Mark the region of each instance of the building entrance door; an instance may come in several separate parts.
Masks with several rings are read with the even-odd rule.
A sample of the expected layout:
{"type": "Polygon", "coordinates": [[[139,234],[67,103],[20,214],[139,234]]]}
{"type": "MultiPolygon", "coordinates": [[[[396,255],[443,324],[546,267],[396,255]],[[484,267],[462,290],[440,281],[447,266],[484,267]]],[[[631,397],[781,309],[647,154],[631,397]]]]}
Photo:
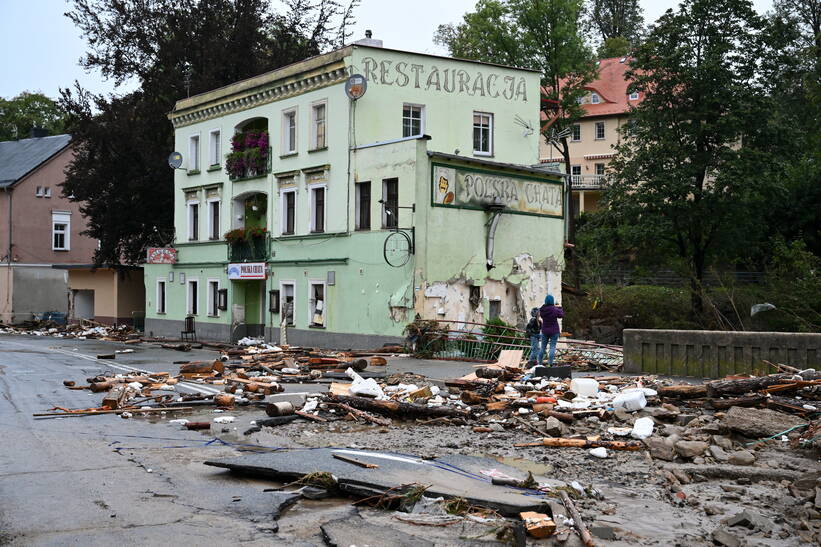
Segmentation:
{"type": "Polygon", "coordinates": [[[94,290],[72,290],[73,304],[73,311],[71,319],[74,321],[79,321],[82,319],[94,319],[94,290]]]}
{"type": "Polygon", "coordinates": [[[244,303],[245,310],[246,336],[259,337],[264,336],[264,306],[265,300],[264,295],[265,281],[261,280],[240,281],[244,286],[245,292],[244,303]]]}

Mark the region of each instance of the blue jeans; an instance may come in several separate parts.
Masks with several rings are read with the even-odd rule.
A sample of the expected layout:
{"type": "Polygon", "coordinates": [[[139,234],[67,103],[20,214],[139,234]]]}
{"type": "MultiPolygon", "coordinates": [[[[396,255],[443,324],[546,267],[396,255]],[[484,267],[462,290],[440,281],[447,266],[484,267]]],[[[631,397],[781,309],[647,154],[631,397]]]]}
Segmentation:
{"type": "Polygon", "coordinates": [[[559,333],[549,335],[542,333],[540,334],[541,346],[537,360],[537,364],[542,364],[545,352],[549,343],[548,366],[552,366],[554,361],[556,343],[559,337],[559,333]]]}
{"type": "Polygon", "coordinates": [[[530,338],[531,345],[528,360],[529,363],[535,363],[540,350],[540,335],[538,334],[536,335],[531,335],[530,338]]]}

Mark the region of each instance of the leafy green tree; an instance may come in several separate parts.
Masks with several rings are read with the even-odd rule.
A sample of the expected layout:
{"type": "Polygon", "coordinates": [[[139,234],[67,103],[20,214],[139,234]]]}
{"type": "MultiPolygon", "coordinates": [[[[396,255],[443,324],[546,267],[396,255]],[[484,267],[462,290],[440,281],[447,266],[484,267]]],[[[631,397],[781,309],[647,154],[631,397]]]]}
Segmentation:
{"type": "Polygon", "coordinates": [[[642,34],[644,22],[643,13],[638,0],[589,0],[586,8],[591,25],[597,33],[603,42],[609,39],[620,37],[631,43],[637,43],[642,34]]]}
{"type": "Polygon", "coordinates": [[[124,96],[97,97],[79,88],[62,90],[61,103],[69,114],[69,126],[77,145],[75,158],[68,170],[62,193],[82,202],[89,226],[87,234],[101,241],[95,256],[96,264],[133,264],[143,261],[146,247],[169,244],[173,238],[173,187],[166,159],[173,148],[173,129],[166,116],[177,100],[287,65],[345,42],[357,0],[345,7],[334,0],[287,0],[285,13],[272,12],[268,0],[75,0],[67,15],[87,39],[89,48],[81,63],[85,68],[100,70],[103,76],[119,83],[135,79],[140,89],[124,96]]]}
{"type": "Polygon", "coordinates": [[[726,252],[733,252],[761,228],[747,208],[763,194],[762,167],[768,160],[756,146],[769,111],[759,63],[765,52],[762,36],[763,23],[748,0],[684,0],[676,12],[669,11],[656,22],[645,42],[637,48],[627,76],[632,82],[630,89],[642,92],[644,99],[631,113],[631,121],[612,164],[614,182],[606,195],[606,214],[626,228],[629,238],[647,254],[670,248],[689,277],[692,309],[696,315],[703,311],[702,281],[705,271],[726,252]]]}
{"type": "Polygon", "coordinates": [[[601,59],[629,56],[631,48],[630,41],[623,37],[619,36],[615,36],[604,40],[597,50],[597,56],[601,59]]]}
{"type": "Polygon", "coordinates": [[[0,98],[0,141],[28,138],[32,129],[36,127],[46,129],[50,135],[62,134],[64,129],[65,113],[55,101],[40,93],[24,92],[8,100],[0,98]]]}

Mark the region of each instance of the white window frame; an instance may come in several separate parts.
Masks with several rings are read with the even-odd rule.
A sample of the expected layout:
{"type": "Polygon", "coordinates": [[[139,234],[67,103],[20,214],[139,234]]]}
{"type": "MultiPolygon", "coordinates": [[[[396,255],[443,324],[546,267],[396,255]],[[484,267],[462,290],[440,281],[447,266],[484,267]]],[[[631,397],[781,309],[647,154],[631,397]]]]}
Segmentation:
{"type": "MultiPolygon", "coordinates": [[[[402,120],[402,137],[405,138],[418,137],[424,135],[425,131],[425,105],[412,103],[403,103],[402,120]],[[418,109],[419,111],[419,121],[420,123],[419,132],[405,135],[405,122],[406,118],[405,113],[405,108],[418,109]]],[[[409,120],[413,120],[415,118],[410,117],[409,120]]]]}
{"type": "MultiPolygon", "coordinates": [[[[494,146],[494,117],[493,113],[478,111],[473,111],[472,116],[472,120],[477,116],[488,117],[488,151],[478,150],[477,151],[474,146],[473,154],[477,156],[493,156],[494,146]]],[[[472,144],[474,141],[473,135],[477,128],[476,122],[472,121],[472,131],[471,136],[472,144]]]]}
{"type": "Polygon", "coordinates": [[[327,303],[328,297],[326,280],[318,279],[308,279],[308,287],[309,325],[314,328],[321,327],[325,328],[328,326],[327,303]],[[319,324],[312,322],[316,311],[316,302],[313,297],[315,286],[321,286],[323,298],[322,313],[323,322],[319,324]]]}
{"type": "Polygon", "coordinates": [[[155,310],[157,314],[166,314],[167,306],[167,278],[156,278],[156,293],[155,310]],[[162,308],[160,305],[162,302],[162,308]]]}
{"type": "Polygon", "coordinates": [[[43,187],[39,186],[36,187],[35,196],[38,197],[43,197],[44,195],[44,191],[43,187]]]}
{"type": "Polygon", "coordinates": [[[606,164],[604,163],[600,163],[600,162],[594,164],[594,174],[598,176],[602,176],[605,174],[606,170],[606,164]],[[601,172],[599,172],[599,167],[601,167],[601,172]]]}
{"type": "Polygon", "coordinates": [[[594,131],[594,136],[595,140],[605,140],[606,130],[605,121],[599,121],[595,122],[594,131]],[[601,127],[601,138],[599,135],[599,127],[601,127]]]}
{"type": "Polygon", "coordinates": [[[571,129],[571,142],[581,142],[582,138],[582,134],[581,125],[580,123],[575,123],[577,124],[572,124],[571,129]],[[576,138],[576,135],[575,128],[578,128],[578,138],[576,138]]]}
{"type": "Polygon", "coordinates": [[[222,222],[221,198],[210,198],[206,200],[206,208],[208,232],[207,234],[209,240],[219,240],[221,237],[220,230],[220,226],[222,222]],[[213,204],[216,203],[218,214],[218,225],[215,232],[214,228],[213,217],[211,209],[213,204]]]}
{"type": "Polygon", "coordinates": [[[601,102],[599,93],[592,92],[594,93],[591,93],[591,104],[598,104],[601,102]]]}
{"type": "Polygon", "coordinates": [[[51,248],[55,251],[70,251],[71,213],[68,211],[52,211],[51,248]],[[63,246],[59,247],[55,245],[55,237],[58,233],[63,235],[63,246]],[[58,231],[56,227],[58,224],[66,226],[63,230],[58,231]]]}
{"type": "Polygon", "coordinates": [[[326,232],[328,223],[327,210],[328,197],[327,184],[315,184],[308,187],[310,195],[310,231],[313,233],[321,233],[326,232]],[[315,191],[321,188],[324,192],[323,211],[323,228],[321,231],[317,231],[316,220],[316,196],[315,191]]]}
{"type": "Polygon", "coordinates": [[[582,166],[580,165],[571,165],[571,176],[581,176],[582,174],[582,166]],[[574,171],[578,171],[579,172],[574,172],[574,171]]]}
{"type": "Polygon", "coordinates": [[[287,155],[296,154],[298,151],[297,141],[298,143],[298,108],[295,106],[284,110],[283,109],[281,119],[282,124],[281,139],[281,147],[282,155],[287,155]],[[294,124],[294,135],[293,142],[290,142],[290,126],[287,124],[291,113],[293,114],[294,124]]]}
{"type": "Polygon", "coordinates": [[[280,235],[294,235],[297,233],[298,207],[298,194],[296,186],[289,188],[280,189],[280,208],[281,210],[280,235]],[[285,197],[289,193],[294,193],[294,223],[293,221],[294,228],[293,232],[286,233],[286,220],[287,210],[285,197]]]}
{"type": "Polygon", "coordinates": [[[188,146],[188,158],[187,167],[188,171],[199,171],[200,155],[200,133],[189,135],[188,146]]]}
{"type": "Polygon", "coordinates": [[[328,108],[327,99],[313,102],[311,105],[311,150],[321,150],[328,147],[328,108]],[[321,146],[318,142],[318,121],[316,116],[318,107],[324,107],[324,116],[323,120],[324,128],[324,142],[321,146]]]}
{"type": "Polygon", "coordinates": [[[199,199],[195,200],[190,200],[186,201],[186,211],[188,235],[188,241],[199,241],[200,229],[200,220],[201,214],[199,209],[201,204],[199,199]],[[197,206],[197,220],[194,224],[193,213],[193,206],[197,206]]]}
{"type": "Polygon", "coordinates": [[[638,92],[635,91],[630,93],[628,99],[631,100],[638,100],[639,98],[639,92],[638,92]]]}
{"type": "Polygon", "coordinates": [[[381,213],[381,229],[394,229],[398,228],[399,222],[399,195],[400,189],[398,177],[390,177],[388,178],[382,179],[382,197],[383,205],[381,213]],[[389,203],[388,198],[388,182],[396,179],[397,191],[396,190],[397,200],[394,213],[396,217],[396,226],[391,227],[389,222],[388,207],[389,203]]]}
{"type": "Polygon", "coordinates": [[[221,288],[221,283],[219,278],[207,278],[207,316],[216,318],[220,317],[220,311],[218,307],[219,297],[219,291],[221,288]],[[213,293],[211,289],[214,284],[216,285],[217,292],[213,293]]]}
{"type": "Polygon", "coordinates": [[[48,186],[47,186],[43,188],[43,196],[46,198],[51,198],[51,188],[48,186]]]}
{"type": "Polygon", "coordinates": [[[285,286],[291,286],[293,289],[293,306],[292,315],[293,319],[292,323],[286,324],[289,326],[293,326],[297,324],[297,285],[295,280],[289,279],[279,281],[280,295],[280,312],[282,315],[280,320],[284,319],[283,309],[282,308],[286,301],[286,295],[285,286]]]}
{"type": "Polygon", "coordinates": [[[186,289],[186,311],[187,315],[200,315],[200,307],[199,305],[201,297],[201,293],[199,283],[199,278],[188,278],[185,283],[186,289]],[[197,287],[196,302],[191,298],[192,294],[191,286],[196,284],[197,287]],[[196,309],[195,311],[191,304],[196,304],[196,309]]]}
{"type": "Polygon", "coordinates": [[[216,166],[221,164],[221,129],[213,129],[209,131],[209,167],[216,166]]]}

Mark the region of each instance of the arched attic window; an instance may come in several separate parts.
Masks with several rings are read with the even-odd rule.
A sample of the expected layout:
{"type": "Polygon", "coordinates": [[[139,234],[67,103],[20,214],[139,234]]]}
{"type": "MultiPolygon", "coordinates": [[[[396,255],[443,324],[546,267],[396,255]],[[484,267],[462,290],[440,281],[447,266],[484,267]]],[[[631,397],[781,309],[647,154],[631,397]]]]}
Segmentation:
{"type": "Polygon", "coordinates": [[[271,166],[271,152],[267,118],[259,117],[246,120],[235,126],[235,131],[231,141],[231,151],[226,158],[226,170],[231,180],[239,180],[264,176],[270,172],[271,166]]]}

